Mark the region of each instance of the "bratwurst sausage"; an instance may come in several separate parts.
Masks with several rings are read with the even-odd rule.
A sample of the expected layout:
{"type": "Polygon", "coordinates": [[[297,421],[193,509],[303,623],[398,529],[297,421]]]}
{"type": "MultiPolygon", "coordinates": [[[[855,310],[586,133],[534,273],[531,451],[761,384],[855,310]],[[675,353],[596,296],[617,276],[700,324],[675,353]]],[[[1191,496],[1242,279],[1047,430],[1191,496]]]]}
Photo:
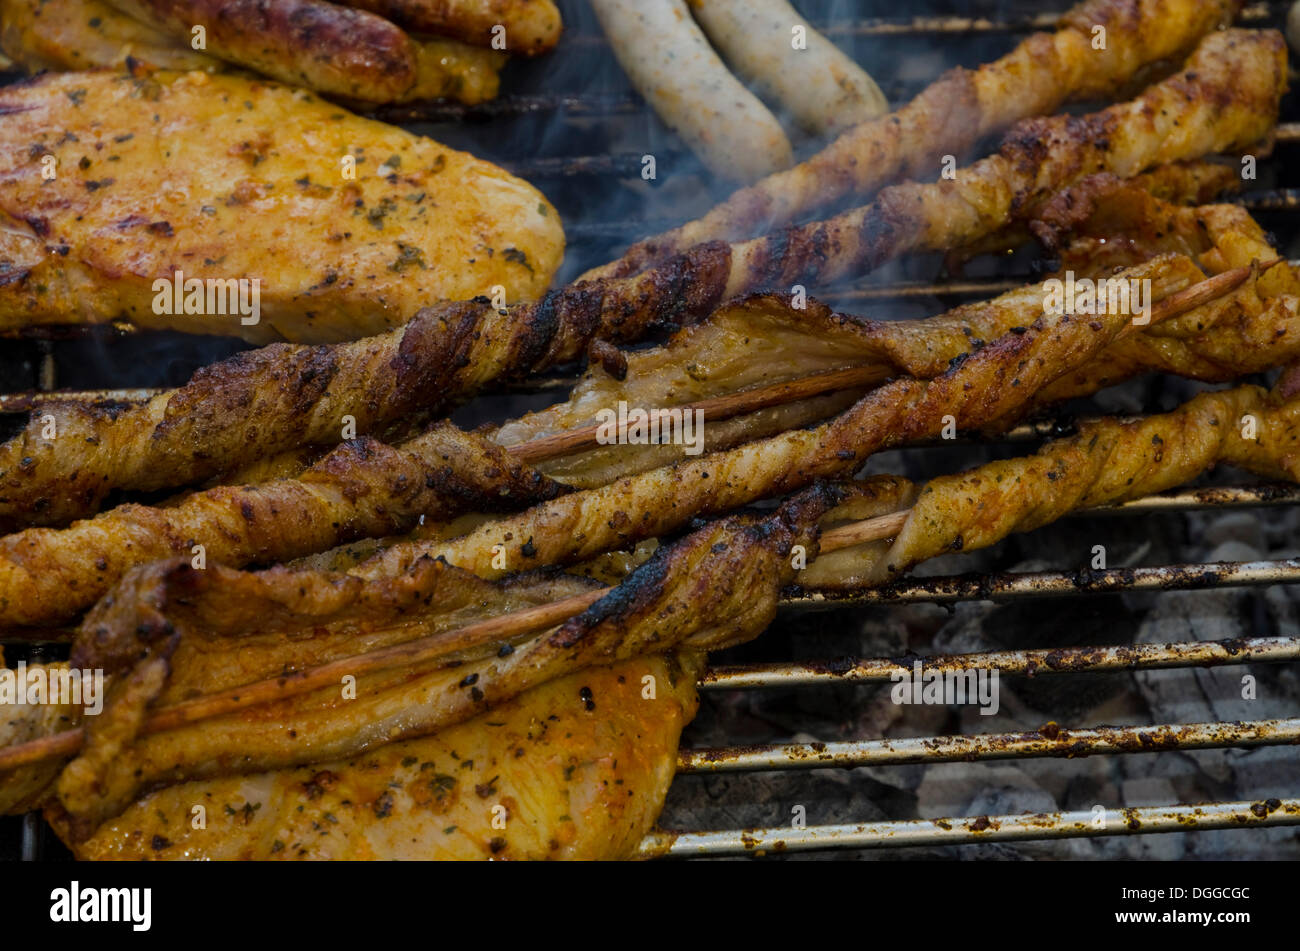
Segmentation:
{"type": "Polygon", "coordinates": [[[778,120],[723,64],[691,16],[683,0],[591,0],[616,55],[631,81],[663,120],[683,138],[712,172],[723,177],[748,183],[792,164],[792,148],[778,120]]]}
{"type": "Polygon", "coordinates": [[[803,128],[816,135],[835,133],[887,113],[888,103],[874,80],[840,49],[809,26],[787,0],[688,0],[691,10],[713,44],[737,73],[757,87],[760,96],[785,108],[803,128]]]}
{"type": "Polygon", "coordinates": [[[418,73],[417,50],[410,38],[397,26],[372,14],[316,0],[278,0],[273,4],[258,0],[109,0],[115,8],[189,44],[196,27],[203,27],[207,54],[249,68],[285,82],[369,102],[391,102],[399,99],[415,85],[418,73]]]}

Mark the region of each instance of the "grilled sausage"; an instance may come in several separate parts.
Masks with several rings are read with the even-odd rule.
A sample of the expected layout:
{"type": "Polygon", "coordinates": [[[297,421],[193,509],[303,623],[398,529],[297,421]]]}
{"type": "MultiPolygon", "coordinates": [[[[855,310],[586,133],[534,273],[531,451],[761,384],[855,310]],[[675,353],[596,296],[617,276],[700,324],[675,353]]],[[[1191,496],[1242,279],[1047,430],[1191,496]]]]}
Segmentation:
{"type": "Polygon", "coordinates": [[[278,0],[273,4],[257,0],[110,0],[120,10],[189,44],[195,26],[205,27],[207,53],[283,81],[368,102],[390,102],[400,98],[417,83],[417,51],[413,42],[398,26],[372,14],[316,0],[278,0]]]}
{"type": "Polygon", "coordinates": [[[692,13],[714,45],[736,72],[755,85],[764,99],[781,104],[803,128],[816,135],[835,133],[888,112],[887,100],[873,79],[839,48],[807,25],[787,0],[688,0],[692,13]],[[807,44],[795,49],[794,27],[801,27],[807,44]]]}
{"type": "Polygon", "coordinates": [[[791,165],[793,149],[774,115],[726,69],[692,18],[683,0],[593,0],[593,6],[615,53],[631,81],[665,123],[678,132],[713,173],[739,181],[751,181],[791,165]]]}
{"type": "Polygon", "coordinates": [[[556,45],[562,28],[561,15],[551,0],[341,0],[345,5],[374,13],[412,31],[454,38],[476,46],[490,46],[497,26],[505,27],[505,51],[530,56],[548,51],[556,45]]]}

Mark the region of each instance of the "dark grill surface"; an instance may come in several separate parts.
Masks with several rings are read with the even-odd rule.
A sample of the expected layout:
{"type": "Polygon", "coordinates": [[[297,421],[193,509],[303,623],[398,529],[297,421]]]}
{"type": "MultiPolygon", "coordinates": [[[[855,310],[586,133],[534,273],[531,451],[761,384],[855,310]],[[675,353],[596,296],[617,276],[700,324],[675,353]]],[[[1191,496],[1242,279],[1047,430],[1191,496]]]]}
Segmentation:
{"type": "MultiPolygon", "coordinates": [[[[999,858],[1047,857],[1298,858],[1300,812],[1300,607],[1297,492],[1238,488],[1242,475],[1222,471],[1203,482],[1224,492],[1179,494],[1117,513],[1082,515],[977,552],[935,560],[886,598],[866,596],[844,604],[794,602],[758,641],[714,657],[699,716],[683,738],[682,762],[659,826],[688,834],[647,839],[646,854],[808,851],[821,856],[999,858]],[[961,655],[954,663],[998,666],[1004,676],[1000,713],[984,718],[972,708],[897,706],[889,701],[891,657],[909,667],[912,655],[961,655]],[[1260,562],[1251,571],[1101,572],[1079,579],[1096,543],[1118,567],[1260,562]],[[1113,726],[1076,736],[1075,752],[1115,754],[1059,759],[1058,730],[1113,726]],[[937,588],[927,577],[980,572],[937,588]],[[1246,676],[1254,678],[1256,700],[1242,699],[1246,676]],[[1176,804],[1219,804],[1178,814],[1176,804]],[[1126,834],[1194,826],[1161,836],[1126,834]],[[1244,819],[1270,828],[1234,829],[1244,819]],[[1024,812],[1038,819],[997,821],[1024,812]]],[[[509,167],[541,188],[562,212],[570,242],[560,282],[610,258],[629,242],[698,215],[725,195],[628,87],[585,2],[560,0],[567,26],[558,53],[508,66],[500,100],[478,108],[437,105],[388,111],[381,116],[509,167]],[[642,156],[656,157],[657,181],[641,181],[642,156]]],[[[947,68],[989,62],[1068,3],[939,1],[908,8],[923,20],[900,20],[892,3],[796,0],[796,5],[870,71],[895,104],[904,102],[947,68]]],[[[26,409],[35,391],[152,388],[182,384],[195,369],[245,346],[226,339],[99,329],[3,341],[0,356],[0,409],[26,409]]],[[[958,281],[927,256],[889,266],[858,286],[812,289],[836,306],[877,317],[921,317],[1030,277],[1040,263],[1029,248],[1008,258],[972,262],[958,281]]],[[[1284,135],[1243,197],[1289,259],[1300,258],[1298,135],[1284,135]]],[[[1049,419],[997,444],[962,444],[881,454],[868,467],[919,479],[1025,451],[1063,423],[1049,419]]],[[[1197,390],[1185,381],[1156,378],[1117,388],[1060,414],[1169,410],[1197,390]]],[[[37,818],[0,819],[0,858],[68,856],[37,818]]],[[[562,390],[536,388],[464,407],[454,418],[470,425],[561,398],[562,390]]],[[[1243,25],[1281,27],[1287,4],[1257,3],[1247,8],[1243,25]]],[[[10,645],[5,659],[44,656],[41,649],[10,645]]],[[[1284,102],[1283,123],[1300,123],[1294,95],[1284,102]]],[[[22,417],[0,415],[6,430],[22,417]]]]}

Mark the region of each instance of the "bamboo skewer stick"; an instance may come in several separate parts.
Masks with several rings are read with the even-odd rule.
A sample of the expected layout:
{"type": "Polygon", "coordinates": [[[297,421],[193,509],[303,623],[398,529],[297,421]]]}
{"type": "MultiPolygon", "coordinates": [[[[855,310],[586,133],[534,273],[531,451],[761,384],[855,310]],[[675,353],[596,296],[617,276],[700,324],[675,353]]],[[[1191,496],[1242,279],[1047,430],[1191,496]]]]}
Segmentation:
{"type": "MultiPolygon", "coordinates": [[[[302,694],[338,683],[344,675],[358,676],[402,664],[419,664],[476,646],[494,644],[547,629],[583,611],[613,590],[607,586],[578,595],[481,621],[462,628],[406,642],[296,672],[231,688],[159,709],[147,717],[140,732],[145,736],[302,694]]],[[[84,728],[80,727],[0,750],[0,771],[76,752],[84,742],[84,728]]],[[[911,511],[905,510],[833,529],[825,533],[819,551],[826,553],[869,541],[893,537],[911,511]]]]}
{"type": "MultiPolygon", "coordinates": [[[[147,735],[302,694],[338,682],[342,676],[364,674],[402,664],[418,664],[474,647],[508,640],[547,629],[585,610],[613,589],[605,587],[558,601],[491,618],[460,628],[335,661],[325,665],[240,686],[159,709],[147,717],[140,732],[147,735]]],[[[1253,273],[1266,270],[1278,261],[1254,268],[1240,268],[1224,272],[1167,297],[1152,309],[1151,324],[1207,303],[1238,288],[1253,273]]],[[[818,550],[823,554],[871,541],[895,537],[910,514],[910,509],[840,526],[822,533],[818,550]]],[[[84,726],[0,750],[0,771],[77,752],[86,740],[84,726]]],[[[828,376],[852,380],[846,385],[862,385],[864,370],[879,374],[879,368],[858,368],[856,377],[836,370],[763,390],[801,394],[824,392],[828,376]]],[[[751,406],[770,397],[757,390],[709,400],[717,413],[733,406],[751,406]]],[[[588,428],[555,435],[568,440],[559,455],[587,438],[588,428]]],[[[536,445],[540,439],[520,446],[536,445]]]]}
{"type": "MultiPolygon", "coordinates": [[[[869,386],[883,382],[891,375],[888,368],[878,364],[829,371],[771,385],[650,412],[648,416],[650,423],[669,414],[703,411],[705,420],[720,420],[833,392],[869,386]]],[[[1170,295],[1153,307],[1149,323],[1154,324],[1172,314],[1182,313],[1223,296],[1238,288],[1255,272],[1244,267],[1226,271],[1170,295]]],[[[594,424],[541,437],[506,447],[506,451],[522,462],[534,463],[597,447],[601,425],[594,424]]],[[[1262,273],[1281,262],[1280,258],[1258,266],[1258,273],[1262,273]]]]}
{"type": "MultiPolygon", "coordinates": [[[[780,383],[707,399],[675,407],[651,411],[648,415],[650,423],[670,414],[703,411],[705,420],[720,420],[833,392],[867,386],[881,382],[889,375],[881,366],[867,366],[828,371],[780,383]]],[[[532,463],[595,447],[602,427],[597,424],[545,436],[507,447],[509,453],[524,462],[532,463]]]]}

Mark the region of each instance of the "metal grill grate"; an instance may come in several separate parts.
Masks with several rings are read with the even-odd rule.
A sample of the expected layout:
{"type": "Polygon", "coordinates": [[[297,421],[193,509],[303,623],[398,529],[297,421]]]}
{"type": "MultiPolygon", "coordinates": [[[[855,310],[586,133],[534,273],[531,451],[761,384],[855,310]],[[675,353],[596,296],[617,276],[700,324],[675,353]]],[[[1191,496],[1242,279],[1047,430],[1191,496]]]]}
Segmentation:
{"type": "MultiPolygon", "coordinates": [[[[520,65],[499,100],[476,108],[447,105],[385,109],[379,115],[486,156],[537,182],[560,206],[573,245],[562,280],[606,258],[612,245],[667,229],[718,196],[701,184],[688,201],[664,200],[661,190],[638,182],[642,154],[623,143],[595,153],[589,131],[611,121],[636,129],[662,154],[679,157],[679,148],[656,127],[640,100],[616,79],[587,89],[589,58],[602,58],[605,78],[618,72],[586,5],[561,1],[570,28],[558,55],[580,61],[554,89],[546,61],[520,65]],[[545,127],[541,148],[527,136],[545,127]]],[[[1270,798],[1093,811],[963,817],[651,834],[641,844],[642,857],[724,856],[837,849],[878,849],[1300,825],[1300,798],[1270,798]]],[[[1300,718],[1065,729],[1052,723],[1036,731],[691,748],[689,731],[677,767],[681,775],[981,761],[1235,748],[1300,743],[1300,718]]],[[[1182,668],[1294,663],[1300,659],[1300,637],[1255,637],[1234,640],[1002,650],[946,655],[725,664],[708,669],[701,685],[706,700],[747,691],[879,684],[920,660],[925,670],[994,669],[1007,676],[1089,675],[1182,668]]],[[[786,618],[823,610],[927,602],[1005,601],[1092,594],[1300,583],[1300,559],[1223,564],[1198,563],[1091,571],[1050,571],[904,580],[880,589],[837,594],[801,593],[785,598],[786,618]]],[[[159,336],[111,328],[53,328],[23,336],[24,357],[0,370],[0,414],[26,412],[50,397],[118,401],[144,400],[172,382],[158,367],[150,379],[112,390],[87,381],[80,365],[88,343],[117,367],[132,364],[139,352],[156,356],[159,336]]],[[[814,24],[839,41],[880,43],[883,76],[909,52],[885,53],[896,40],[927,41],[949,61],[973,65],[1004,52],[1007,34],[1050,27],[1055,17],[1019,0],[1003,0],[989,18],[935,15],[908,20],[848,18],[839,0],[806,0],[800,4],[814,24]]],[[[838,305],[905,305],[934,314],[955,300],[993,295],[1028,281],[998,272],[945,282],[898,267],[885,276],[830,294],[838,305]]],[[[1300,487],[1247,485],[1185,489],[1085,514],[1119,516],[1291,506],[1300,501],[1300,487]]],[[[1300,256],[1300,181],[1287,181],[1289,162],[1276,158],[1264,165],[1272,182],[1237,199],[1283,236],[1282,252],[1300,256]]],[[[36,815],[16,823],[22,859],[35,859],[58,849],[36,815]]],[[[1288,3],[1249,4],[1239,23],[1280,27],[1288,3]]],[[[1004,437],[1012,443],[1040,440],[1059,431],[1057,422],[1024,424],[1004,437]]],[[[213,358],[213,349],[168,356],[172,377],[213,358]]],[[[1300,121],[1287,121],[1277,131],[1278,150],[1300,147],[1300,121]]],[[[906,99],[923,84],[912,76],[888,89],[891,100],[906,99]]],[[[571,376],[522,383],[520,391],[560,390],[571,376]]],[[[763,639],[790,637],[780,621],[763,639]]],[[[1289,100],[1290,120],[1300,120],[1289,100]]]]}

